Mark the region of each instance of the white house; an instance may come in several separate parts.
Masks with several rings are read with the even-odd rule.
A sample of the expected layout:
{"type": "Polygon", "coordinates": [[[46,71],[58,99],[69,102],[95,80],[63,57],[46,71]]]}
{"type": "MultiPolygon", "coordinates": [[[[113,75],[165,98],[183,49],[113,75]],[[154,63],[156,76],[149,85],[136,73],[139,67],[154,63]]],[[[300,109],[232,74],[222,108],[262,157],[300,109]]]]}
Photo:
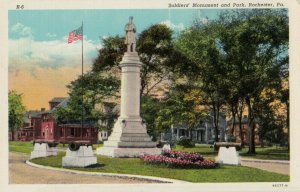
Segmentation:
{"type": "MultiPolygon", "coordinates": [[[[178,140],[182,137],[184,137],[191,138],[194,142],[199,143],[213,143],[215,138],[215,132],[213,124],[213,117],[212,113],[208,115],[206,119],[202,120],[200,120],[199,126],[195,128],[191,129],[186,125],[172,125],[170,129],[165,132],[161,134],[161,139],[162,141],[166,141],[171,139],[174,140],[178,140]]],[[[218,135],[219,141],[225,141],[226,139],[226,127],[227,127],[225,114],[221,113],[219,119],[219,133],[218,135]]]]}

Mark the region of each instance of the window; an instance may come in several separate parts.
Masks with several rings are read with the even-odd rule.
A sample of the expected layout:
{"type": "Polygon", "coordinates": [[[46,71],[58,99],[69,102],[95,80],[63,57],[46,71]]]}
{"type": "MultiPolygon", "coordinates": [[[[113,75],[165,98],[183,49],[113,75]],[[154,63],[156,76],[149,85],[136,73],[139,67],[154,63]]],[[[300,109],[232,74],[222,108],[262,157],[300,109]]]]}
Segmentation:
{"type": "Polygon", "coordinates": [[[71,128],[71,136],[75,136],[75,128],[71,128]]]}

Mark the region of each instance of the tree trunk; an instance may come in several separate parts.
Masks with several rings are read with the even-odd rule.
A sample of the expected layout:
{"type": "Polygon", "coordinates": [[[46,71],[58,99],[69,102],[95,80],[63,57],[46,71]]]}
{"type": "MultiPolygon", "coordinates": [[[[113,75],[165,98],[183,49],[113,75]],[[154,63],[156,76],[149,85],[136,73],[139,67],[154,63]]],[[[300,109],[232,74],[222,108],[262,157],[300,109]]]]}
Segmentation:
{"type": "Polygon", "coordinates": [[[218,127],[217,117],[217,113],[216,106],[213,106],[213,121],[215,133],[215,142],[218,142],[219,140],[218,136],[219,132],[218,127]]]}
{"type": "Polygon", "coordinates": [[[235,124],[236,120],[235,122],[236,114],[236,110],[234,109],[234,105],[233,103],[231,107],[232,119],[232,127],[230,132],[230,136],[233,137],[235,129],[235,124]]]}
{"type": "Polygon", "coordinates": [[[237,112],[239,127],[239,134],[241,141],[240,141],[242,149],[244,146],[244,136],[243,132],[242,119],[244,107],[244,99],[242,98],[240,98],[238,102],[238,108],[237,112]]]}
{"type": "Polygon", "coordinates": [[[241,142],[241,146],[243,149],[244,145],[244,137],[243,133],[242,120],[242,115],[238,117],[239,121],[239,133],[241,141],[240,144],[241,142]]]}
{"type": "Polygon", "coordinates": [[[12,137],[11,141],[12,141],[16,140],[14,139],[15,135],[15,132],[12,128],[11,132],[12,136],[11,139],[12,137]]]}
{"type": "Polygon", "coordinates": [[[249,97],[246,97],[246,102],[248,109],[248,119],[249,135],[249,147],[248,154],[253,154],[257,153],[255,151],[255,122],[252,109],[251,102],[249,97]]]}

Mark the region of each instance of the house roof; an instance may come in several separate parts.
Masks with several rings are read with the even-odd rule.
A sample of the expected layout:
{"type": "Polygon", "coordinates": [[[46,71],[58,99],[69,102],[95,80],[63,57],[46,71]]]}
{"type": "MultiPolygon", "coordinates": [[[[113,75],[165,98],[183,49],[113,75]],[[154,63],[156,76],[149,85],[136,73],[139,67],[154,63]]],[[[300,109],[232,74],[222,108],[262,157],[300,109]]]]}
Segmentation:
{"type": "Polygon", "coordinates": [[[41,111],[28,111],[26,114],[27,117],[31,116],[31,118],[40,118],[42,113],[44,112],[41,111]]]}
{"type": "Polygon", "coordinates": [[[64,98],[64,100],[63,100],[54,108],[59,107],[63,107],[64,108],[68,106],[69,98],[64,98]]]}
{"type": "Polygon", "coordinates": [[[68,98],[66,97],[55,97],[48,102],[50,103],[60,103],[64,101],[64,100],[68,98]]]}

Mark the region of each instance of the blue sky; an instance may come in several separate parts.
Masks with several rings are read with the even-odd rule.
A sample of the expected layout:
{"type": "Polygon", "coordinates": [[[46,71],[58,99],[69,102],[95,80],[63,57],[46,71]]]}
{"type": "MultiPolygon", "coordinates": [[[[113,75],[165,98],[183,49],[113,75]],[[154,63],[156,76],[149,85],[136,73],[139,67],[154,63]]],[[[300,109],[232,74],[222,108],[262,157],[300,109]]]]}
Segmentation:
{"type": "Polygon", "coordinates": [[[84,58],[84,71],[89,70],[101,47],[101,39],[108,36],[113,36],[117,35],[124,36],[124,26],[128,22],[129,16],[133,16],[138,34],[145,29],[153,24],[162,23],[166,24],[177,33],[191,25],[195,19],[200,19],[204,24],[209,19],[216,19],[219,10],[181,9],[150,9],[152,10],[142,9],[137,10],[131,9],[110,9],[94,10],[89,10],[10,10],[8,14],[9,22],[9,58],[9,90],[13,89],[23,94],[23,100],[27,109],[38,109],[41,107],[47,107],[48,101],[55,97],[67,96],[68,89],[65,87],[81,74],[81,42],[77,41],[71,44],[67,44],[68,33],[76,29],[81,26],[82,20],[84,23],[84,48],[83,52],[84,58]]]}
{"type": "MultiPolygon", "coordinates": [[[[187,27],[191,25],[192,21],[198,18],[206,18],[213,19],[217,17],[218,10],[180,9],[149,10],[145,9],[135,10],[129,10],[111,9],[109,10],[41,10],[9,11],[9,29],[11,29],[18,23],[20,23],[27,27],[31,28],[32,34],[35,40],[50,40],[62,38],[68,34],[68,32],[80,26],[82,21],[84,22],[84,34],[89,39],[95,42],[99,41],[99,37],[118,34],[123,35],[124,31],[123,30],[124,26],[127,22],[129,16],[133,16],[139,33],[140,32],[147,27],[153,24],[170,21],[177,31],[181,27],[187,27]]],[[[22,35],[9,30],[9,38],[15,39],[26,35],[22,35]]]]}

